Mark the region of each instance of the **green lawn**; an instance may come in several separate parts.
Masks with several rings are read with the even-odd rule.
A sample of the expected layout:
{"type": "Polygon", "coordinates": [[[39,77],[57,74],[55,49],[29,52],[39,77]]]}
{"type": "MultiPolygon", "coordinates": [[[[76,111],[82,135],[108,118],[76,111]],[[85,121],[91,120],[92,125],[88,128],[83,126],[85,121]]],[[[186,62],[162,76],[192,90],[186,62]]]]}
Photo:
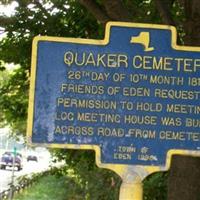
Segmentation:
{"type": "Polygon", "coordinates": [[[77,191],[77,184],[72,179],[65,177],[57,177],[53,175],[48,175],[48,176],[40,178],[38,182],[34,184],[30,187],[24,190],[20,193],[19,194],[15,194],[14,199],[15,200],[79,200],[83,199],[83,195],[81,198],[81,195],[82,191],[77,191]]]}
{"type": "MultiPolygon", "coordinates": [[[[118,195],[119,187],[118,183],[113,189],[109,187],[110,182],[111,181],[107,180],[107,186],[105,186],[105,181],[100,181],[103,180],[99,178],[97,173],[93,175],[94,181],[91,176],[91,184],[82,182],[82,181],[72,174],[68,176],[62,175],[64,176],[48,175],[38,178],[38,181],[36,182],[28,188],[21,191],[21,193],[15,195],[13,200],[111,200],[118,199],[119,193],[118,195]],[[94,180],[98,180],[95,185],[94,180]]],[[[144,200],[155,200],[157,199],[162,200],[167,199],[166,194],[166,181],[167,173],[158,173],[148,177],[144,182],[144,200]]]]}

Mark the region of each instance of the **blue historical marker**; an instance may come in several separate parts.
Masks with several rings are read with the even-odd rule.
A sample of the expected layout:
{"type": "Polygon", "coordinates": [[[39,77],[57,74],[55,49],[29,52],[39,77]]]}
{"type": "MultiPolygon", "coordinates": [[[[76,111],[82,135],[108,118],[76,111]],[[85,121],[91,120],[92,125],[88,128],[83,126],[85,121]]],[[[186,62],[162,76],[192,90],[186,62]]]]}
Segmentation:
{"type": "Polygon", "coordinates": [[[28,136],[32,143],[41,144],[54,147],[100,149],[100,162],[107,164],[116,164],[166,167],[166,157],[169,152],[184,151],[189,151],[196,154],[200,148],[200,48],[177,46],[176,41],[176,31],[174,27],[157,25],[122,23],[107,23],[105,39],[101,40],[78,39],[72,38],[36,37],[33,43],[31,84],[29,110],[28,136]]]}

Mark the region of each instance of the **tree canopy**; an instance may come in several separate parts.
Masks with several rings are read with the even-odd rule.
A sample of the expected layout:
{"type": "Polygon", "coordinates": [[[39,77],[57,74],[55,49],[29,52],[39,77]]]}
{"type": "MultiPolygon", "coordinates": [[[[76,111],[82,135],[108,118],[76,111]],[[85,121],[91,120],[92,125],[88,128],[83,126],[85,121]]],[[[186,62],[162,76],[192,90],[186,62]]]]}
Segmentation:
{"type": "MultiPolygon", "coordinates": [[[[6,63],[10,63],[19,64],[21,67],[13,73],[8,82],[1,87],[1,103],[0,107],[5,120],[15,129],[25,132],[26,120],[27,112],[27,103],[30,71],[31,47],[33,37],[37,35],[43,35],[63,37],[88,38],[94,38],[96,39],[104,37],[104,27],[107,21],[123,21],[149,23],[158,23],[175,25],[178,30],[180,42],[193,44],[189,39],[197,41],[199,34],[190,34],[194,28],[195,33],[199,25],[195,24],[198,19],[198,1],[168,0],[130,0],[122,1],[118,0],[114,1],[110,0],[82,0],[78,1],[72,0],[65,1],[61,0],[17,0],[17,6],[13,15],[7,16],[4,14],[0,15],[0,23],[1,31],[7,35],[0,43],[0,59],[6,63]]],[[[10,4],[13,0],[4,0],[1,4],[10,4]]],[[[1,70],[4,69],[1,65],[1,70]]]]}
{"type": "MultiPolygon", "coordinates": [[[[0,4],[8,5],[13,2],[18,3],[14,13],[10,17],[0,13],[0,34],[7,34],[0,42],[0,68],[1,72],[0,77],[0,118],[1,122],[9,124],[16,134],[25,134],[26,130],[27,111],[31,56],[31,45],[34,36],[40,35],[44,35],[62,37],[87,38],[92,38],[99,39],[104,37],[104,28],[107,21],[123,21],[145,23],[149,23],[166,24],[176,26],[178,31],[179,43],[186,45],[200,45],[200,0],[194,0],[114,0],[58,0],[2,0],[0,4]],[[6,72],[5,63],[12,63],[17,64],[21,66],[11,73],[6,72]]],[[[79,163],[76,167],[78,172],[84,165],[95,169],[91,153],[80,154],[72,150],[70,154],[58,153],[61,158],[64,157],[72,166],[79,163]],[[81,164],[81,166],[77,158],[81,159],[82,155],[90,164],[81,164]]]]}

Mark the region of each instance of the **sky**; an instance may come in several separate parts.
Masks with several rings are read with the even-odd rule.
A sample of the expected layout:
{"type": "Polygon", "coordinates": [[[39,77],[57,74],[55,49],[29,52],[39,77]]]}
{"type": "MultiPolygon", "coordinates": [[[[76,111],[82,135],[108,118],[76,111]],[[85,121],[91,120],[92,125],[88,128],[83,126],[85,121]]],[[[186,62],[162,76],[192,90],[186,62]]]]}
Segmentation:
{"type": "MultiPolygon", "coordinates": [[[[15,8],[18,4],[16,2],[12,2],[12,3],[6,6],[5,6],[0,3],[0,15],[2,15],[11,16],[14,12],[15,8]]],[[[1,38],[5,36],[5,34],[1,32],[0,33],[0,41],[1,39],[1,38]]]]}
{"type": "MultiPolygon", "coordinates": [[[[1,2],[0,5],[0,15],[5,14],[3,15],[11,16],[13,13],[15,9],[15,8],[18,4],[15,2],[13,2],[9,5],[5,6],[1,5],[1,2]]],[[[13,65],[15,64],[9,63],[11,64],[6,64],[6,68],[9,70],[15,69],[17,66],[13,65]]],[[[5,38],[5,34],[1,34],[0,32],[0,41],[4,36],[5,38]]]]}
{"type": "Polygon", "coordinates": [[[5,6],[1,5],[1,2],[0,5],[0,15],[4,14],[8,16],[11,16],[14,11],[15,7],[18,5],[17,2],[13,2],[9,5],[5,6]]]}

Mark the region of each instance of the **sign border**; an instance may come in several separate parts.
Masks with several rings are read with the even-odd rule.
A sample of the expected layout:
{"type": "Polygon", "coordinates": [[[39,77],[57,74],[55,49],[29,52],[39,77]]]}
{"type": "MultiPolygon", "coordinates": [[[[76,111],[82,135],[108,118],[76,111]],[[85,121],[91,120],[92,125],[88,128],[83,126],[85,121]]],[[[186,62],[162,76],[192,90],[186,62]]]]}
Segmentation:
{"type": "Polygon", "coordinates": [[[114,164],[109,164],[101,163],[101,151],[98,145],[83,144],[85,145],[69,144],[49,144],[45,143],[41,144],[36,143],[32,143],[31,139],[32,137],[33,122],[34,116],[34,104],[35,90],[37,59],[37,50],[38,42],[41,41],[65,42],[69,43],[86,44],[101,45],[103,46],[108,44],[110,39],[110,31],[112,26],[125,27],[146,28],[166,30],[170,30],[172,34],[171,43],[171,47],[176,50],[200,52],[200,47],[184,46],[177,45],[177,32],[175,27],[169,25],[149,24],[141,23],[119,22],[113,22],[111,21],[106,24],[104,40],[91,39],[75,38],[54,37],[44,36],[38,36],[34,37],[32,45],[31,76],[30,80],[29,101],[28,112],[27,135],[27,141],[29,145],[34,146],[41,146],[53,148],[61,148],[89,150],[94,150],[96,154],[96,164],[100,167],[109,169],[114,171],[123,178],[126,174],[127,177],[127,171],[135,171],[139,172],[140,177],[145,177],[149,174],[160,171],[164,171],[169,169],[171,164],[171,159],[174,154],[183,155],[188,155],[196,157],[200,155],[200,151],[195,151],[176,149],[172,149],[167,152],[165,166],[150,166],[136,165],[114,164]]]}

